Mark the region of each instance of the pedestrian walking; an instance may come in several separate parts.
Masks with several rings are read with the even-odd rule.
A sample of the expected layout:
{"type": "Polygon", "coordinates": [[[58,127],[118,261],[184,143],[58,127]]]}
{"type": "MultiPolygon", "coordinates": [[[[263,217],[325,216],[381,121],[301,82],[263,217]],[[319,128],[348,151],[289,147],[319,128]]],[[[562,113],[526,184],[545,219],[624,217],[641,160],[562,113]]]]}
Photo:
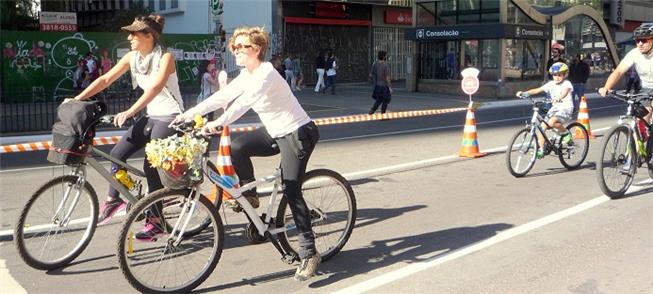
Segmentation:
{"type": "Polygon", "coordinates": [[[373,84],[373,92],[372,96],[375,101],[369,112],[370,115],[374,114],[378,107],[381,106],[381,112],[382,114],[386,113],[387,107],[391,99],[391,95],[393,91],[391,87],[391,78],[389,69],[386,63],[387,51],[379,51],[377,56],[378,60],[373,65],[370,72],[370,77],[373,84]]]}
{"type": "Polygon", "coordinates": [[[331,87],[331,94],[335,96],[336,87],[337,61],[335,56],[333,52],[330,52],[328,56],[329,56],[326,62],[326,85],[323,90],[323,94],[326,93],[327,89],[331,87]]]}
{"type": "Polygon", "coordinates": [[[585,95],[585,84],[587,81],[590,74],[590,66],[582,60],[582,56],[580,54],[576,54],[573,59],[573,60],[569,69],[569,80],[572,84],[573,88],[572,96],[574,108],[573,111],[574,114],[578,113],[579,109],[579,104],[581,97],[585,95]]]}
{"type": "Polygon", "coordinates": [[[320,51],[316,57],[315,60],[316,71],[317,77],[317,81],[316,85],[314,89],[314,92],[318,93],[319,92],[325,87],[325,83],[324,79],[325,73],[325,66],[326,60],[325,55],[323,51],[320,51]]]}
{"type": "Polygon", "coordinates": [[[108,53],[108,52],[105,48],[102,52],[101,63],[100,61],[101,68],[100,66],[101,70],[100,74],[104,74],[108,72],[111,68],[113,65],[112,60],[109,58],[108,53]]]}

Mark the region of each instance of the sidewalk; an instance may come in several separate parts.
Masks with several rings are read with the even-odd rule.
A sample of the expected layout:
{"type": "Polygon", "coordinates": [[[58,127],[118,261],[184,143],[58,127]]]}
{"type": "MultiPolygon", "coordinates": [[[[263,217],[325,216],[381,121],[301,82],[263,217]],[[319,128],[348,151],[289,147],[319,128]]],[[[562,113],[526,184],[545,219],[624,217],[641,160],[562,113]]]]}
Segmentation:
{"type": "MultiPolygon", "coordinates": [[[[336,95],[331,95],[329,91],[325,94],[313,92],[313,86],[304,87],[301,91],[294,92],[300,103],[313,119],[320,118],[364,114],[368,112],[374,101],[371,97],[372,90],[370,84],[362,83],[337,84],[336,95]]],[[[402,83],[397,83],[393,89],[392,100],[388,107],[388,112],[415,110],[438,109],[460,107],[466,107],[469,102],[469,97],[461,92],[461,96],[456,96],[407,91],[402,83]]],[[[521,100],[516,97],[512,99],[503,99],[473,98],[474,102],[480,103],[480,109],[507,107],[518,105],[528,105],[528,101],[521,100]]],[[[50,133],[0,137],[0,145],[5,145],[21,143],[48,141],[52,138],[50,133]]],[[[256,114],[251,110],[236,122],[235,126],[245,126],[260,123],[256,114]]],[[[97,137],[121,136],[125,130],[113,130],[111,131],[98,131],[97,137]]],[[[588,99],[599,98],[598,94],[587,94],[588,99]]]]}

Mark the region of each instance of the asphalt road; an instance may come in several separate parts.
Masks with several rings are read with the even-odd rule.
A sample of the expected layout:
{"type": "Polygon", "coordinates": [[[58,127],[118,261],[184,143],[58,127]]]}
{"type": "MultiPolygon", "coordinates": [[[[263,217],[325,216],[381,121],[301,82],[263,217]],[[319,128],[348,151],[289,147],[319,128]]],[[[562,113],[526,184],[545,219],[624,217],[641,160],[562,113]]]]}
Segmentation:
{"type": "MultiPolygon", "coordinates": [[[[433,116],[320,127],[321,140],[309,164],[309,169],[326,167],[344,174],[352,184],[358,200],[358,219],[353,235],[341,253],[320,267],[318,276],[302,284],[293,280],[294,267],[284,264],[270,243],[249,245],[243,235],[245,217],[229,212],[223,214],[227,229],[224,252],[214,274],[195,290],[199,292],[250,293],[361,292],[386,293],[653,293],[653,183],[641,168],[631,191],[624,199],[610,200],[602,194],[596,182],[595,164],[602,135],[624,109],[623,105],[606,99],[593,99],[590,105],[591,127],[599,138],[591,140],[589,159],[576,171],[566,171],[554,156],[539,161],[527,177],[516,179],[506,171],[503,149],[510,137],[531,114],[526,104],[480,108],[476,113],[479,143],[486,157],[469,159],[453,156],[460,149],[465,112],[433,116]]],[[[11,230],[21,207],[37,186],[63,170],[31,162],[28,169],[20,165],[28,159],[2,157],[0,227],[0,282],[7,291],[21,290],[31,293],[134,293],[118,269],[115,255],[118,220],[99,228],[87,250],[69,266],[59,270],[44,272],[29,268],[19,259],[7,230],[11,230]]],[[[257,175],[269,173],[278,163],[278,157],[254,160],[257,175]]],[[[108,187],[95,174],[89,179],[100,193],[108,187]]],[[[360,113],[366,103],[342,111],[360,113]]],[[[138,166],[142,158],[131,161],[138,166]]]]}

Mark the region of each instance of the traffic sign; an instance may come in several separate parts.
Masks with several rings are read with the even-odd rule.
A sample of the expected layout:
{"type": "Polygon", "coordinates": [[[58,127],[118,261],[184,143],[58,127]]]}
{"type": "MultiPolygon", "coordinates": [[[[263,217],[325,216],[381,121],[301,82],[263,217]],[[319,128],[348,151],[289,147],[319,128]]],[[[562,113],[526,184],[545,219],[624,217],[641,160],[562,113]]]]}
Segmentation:
{"type": "Polygon", "coordinates": [[[472,67],[464,69],[461,73],[462,78],[461,83],[461,87],[464,93],[471,96],[477,92],[479,88],[480,84],[478,79],[478,75],[480,71],[475,68],[472,67]]]}

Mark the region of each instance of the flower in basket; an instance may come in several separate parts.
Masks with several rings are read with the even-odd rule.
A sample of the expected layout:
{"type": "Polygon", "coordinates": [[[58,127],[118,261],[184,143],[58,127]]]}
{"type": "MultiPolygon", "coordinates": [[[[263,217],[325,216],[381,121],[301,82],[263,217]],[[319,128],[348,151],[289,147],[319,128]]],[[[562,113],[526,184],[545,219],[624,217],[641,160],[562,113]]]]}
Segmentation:
{"type": "Polygon", "coordinates": [[[201,177],[202,156],[206,151],[208,144],[206,140],[195,138],[185,133],[182,137],[175,135],[165,138],[159,139],[155,139],[146,145],[145,150],[146,156],[152,167],[164,169],[170,176],[179,177],[186,175],[192,180],[199,180],[201,177]]]}

